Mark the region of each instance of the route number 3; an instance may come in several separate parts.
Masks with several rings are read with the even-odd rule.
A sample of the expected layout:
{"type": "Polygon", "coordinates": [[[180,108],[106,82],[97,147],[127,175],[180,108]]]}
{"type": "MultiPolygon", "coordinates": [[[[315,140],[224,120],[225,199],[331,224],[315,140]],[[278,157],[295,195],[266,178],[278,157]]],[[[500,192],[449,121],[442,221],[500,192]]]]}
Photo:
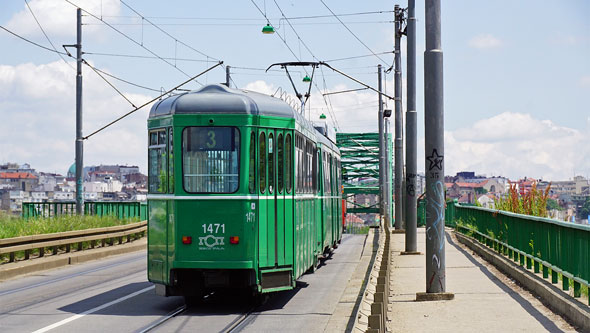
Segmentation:
{"type": "Polygon", "coordinates": [[[207,233],[211,234],[215,233],[216,234],[220,232],[221,229],[221,233],[225,233],[225,224],[204,224],[202,225],[203,229],[203,233],[207,234],[207,233]]]}
{"type": "Polygon", "coordinates": [[[208,131],[207,134],[209,139],[206,143],[206,146],[209,148],[213,148],[215,147],[217,143],[215,137],[215,132],[213,131],[208,131]]]}

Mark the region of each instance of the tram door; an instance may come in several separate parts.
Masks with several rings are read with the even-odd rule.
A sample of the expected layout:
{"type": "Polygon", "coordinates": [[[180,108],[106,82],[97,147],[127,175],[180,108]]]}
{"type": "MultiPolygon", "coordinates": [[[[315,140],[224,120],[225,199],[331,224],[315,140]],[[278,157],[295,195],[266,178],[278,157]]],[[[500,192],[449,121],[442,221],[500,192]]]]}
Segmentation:
{"type": "Polygon", "coordinates": [[[260,267],[275,267],[285,265],[285,194],[284,171],[284,132],[280,130],[268,129],[261,129],[259,132],[259,200],[259,257],[260,267]]]}

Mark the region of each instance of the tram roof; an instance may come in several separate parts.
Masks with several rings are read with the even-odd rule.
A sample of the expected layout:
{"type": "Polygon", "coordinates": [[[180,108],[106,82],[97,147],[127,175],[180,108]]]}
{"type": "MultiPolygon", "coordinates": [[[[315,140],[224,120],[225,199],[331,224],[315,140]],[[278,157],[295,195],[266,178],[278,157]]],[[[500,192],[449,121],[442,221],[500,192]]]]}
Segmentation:
{"type": "Polygon", "coordinates": [[[162,100],[153,105],[149,114],[149,118],[173,114],[197,114],[212,113],[235,114],[262,115],[275,116],[289,118],[295,118],[295,111],[286,103],[280,99],[259,93],[250,91],[232,89],[220,84],[214,84],[205,86],[198,90],[172,96],[162,100]]]}

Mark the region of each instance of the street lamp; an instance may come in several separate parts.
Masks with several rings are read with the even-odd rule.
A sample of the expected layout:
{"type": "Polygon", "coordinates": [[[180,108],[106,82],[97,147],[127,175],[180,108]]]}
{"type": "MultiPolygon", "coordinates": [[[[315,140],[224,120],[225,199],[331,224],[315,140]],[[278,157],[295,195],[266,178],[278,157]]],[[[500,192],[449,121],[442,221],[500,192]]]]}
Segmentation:
{"type": "Polygon", "coordinates": [[[274,27],[269,24],[271,23],[267,23],[267,25],[262,28],[262,33],[265,34],[274,34],[275,32],[275,31],[274,27]]]}

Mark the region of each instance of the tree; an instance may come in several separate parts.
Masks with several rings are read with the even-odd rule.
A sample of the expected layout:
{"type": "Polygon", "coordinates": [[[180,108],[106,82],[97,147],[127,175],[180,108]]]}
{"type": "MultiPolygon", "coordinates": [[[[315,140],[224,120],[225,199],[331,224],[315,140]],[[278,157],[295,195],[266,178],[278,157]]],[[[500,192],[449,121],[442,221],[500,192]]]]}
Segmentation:
{"type": "Polygon", "coordinates": [[[559,210],[559,211],[563,210],[563,209],[556,200],[549,198],[547,200],[547,210],[559,210]]]}
{"type": "Polygon", "coordinates": [[[588,218],[588,217],[590,214],[590,197],[587,197],[585,202],[581,208],[579,213],[582,219],[588,218]]]}

